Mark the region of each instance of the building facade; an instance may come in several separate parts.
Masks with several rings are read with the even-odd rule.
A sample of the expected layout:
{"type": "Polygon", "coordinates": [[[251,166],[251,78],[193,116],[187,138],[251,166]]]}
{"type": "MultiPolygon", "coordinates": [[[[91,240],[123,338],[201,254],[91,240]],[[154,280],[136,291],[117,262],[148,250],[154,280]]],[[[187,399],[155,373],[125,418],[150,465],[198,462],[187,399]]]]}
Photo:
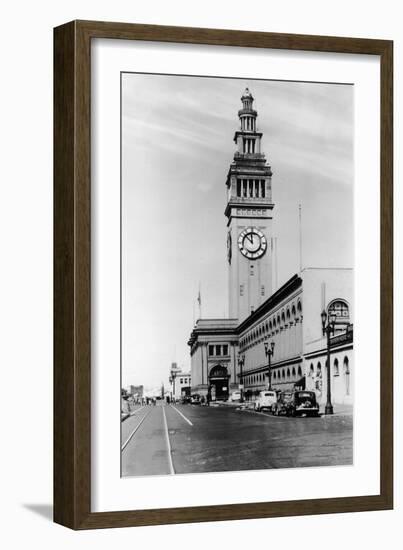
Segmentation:
{"type": "Polygon", "coordinates": [[[353,271],[349,268],[304,268],[272,294],[272,222],[274,205],[272,201],[272,172],[261,149],[262,133],[257,131],[257,113],[253,108],[253,96],[247,88],[241,98],[242,107],[238,113],[240,127],[234,137],[237,148],[227,176],[227,202],[225,213],[228,228],[227,247],[229,296],[229,319],[198,319],[192,331],[189,341],[191,360],[192,392],[208,396],[212,400],[227,400],[233,390],[242,389],[246,398],[251,398],[270,385],[273,389],[286,390],[298,387],[314,390],[320,403],[326,400],[327,339],[322,333],[321,312],[334,313],[336,317],[335,330],[330,340],[331,354],[331,382],[333,403],[352,403],[353,387],[353,271]],[[267,354],[267,349],[273,349],[272,356],[267,354]]]}
{"type": "Polygon", "coordinates": [[[170,385],[169,395],[170,399],[176,401],[180,400],[184,395],[190,395],[191,387],[191,373],[182,371],[177,365],[174,361],[171,365],[169,381],[171,386],[170,385]]]}
{"type": "Polygon", "coordinates": [[[141,400],[143,398],[144,392],[144,387],[143,385],[139,385],[135,386],[136,385],[129,385],[127,389],[128,393],[133,397],[135,401],[141,400]]]}

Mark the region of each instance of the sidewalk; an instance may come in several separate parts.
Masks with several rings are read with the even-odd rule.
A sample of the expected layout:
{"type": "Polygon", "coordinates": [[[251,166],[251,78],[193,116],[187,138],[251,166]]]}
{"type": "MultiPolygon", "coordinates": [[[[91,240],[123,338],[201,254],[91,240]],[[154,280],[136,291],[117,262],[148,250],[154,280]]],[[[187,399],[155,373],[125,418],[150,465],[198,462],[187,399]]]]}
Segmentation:
{"type": "MultiPolygon", "coordinates": [[[[245,410],[245,409],[254,410],[254,401],[244,401],[242,404],[238,401],[233,402],[231,401],[211,401],[209,405],[211,407],[222,407],[220,406],[238,408],[245,410]]],[[[339,404],[335,403],[337,404],[333,404],[333,408],[334,412],[332,416],[353,416],[353,405],[347,404],[339,404]]],[[[325,410],[325,404],[320,404],[320,416],[327,416],[324,414],[325,410]]]]}
{"type": "Polygon", "coordinates": [[[241,407],[246,408],[253,408],[253,402],[245,402],[241,403],[240,401],[233,401],[227,400],[229,401],[210,401],[209,406],[212,407],[217,407],[221,406],[237,408],[241,407]]]}
{"type": "MultiPolygon", "coordinates": [[[[353,414],[353,405],[349,404],[339,404],[335,403],[337,404],[333,404],[333,408],[334,412],[332,416],[352,416],[353,414]]],[[[325,404],[321,404],[320,407],[320,414],[323,416],[327,416],[324,414],[325,408],[325,404]]]]}
{"type": "Polygon", "coordinates": [[[222,406],[231,407],[235,407],[239,406],[239,402],[225,401],[221,401],[218,400],[214,401],[210,401],[209,404],[210,407],[218,407],[222,406]]]}

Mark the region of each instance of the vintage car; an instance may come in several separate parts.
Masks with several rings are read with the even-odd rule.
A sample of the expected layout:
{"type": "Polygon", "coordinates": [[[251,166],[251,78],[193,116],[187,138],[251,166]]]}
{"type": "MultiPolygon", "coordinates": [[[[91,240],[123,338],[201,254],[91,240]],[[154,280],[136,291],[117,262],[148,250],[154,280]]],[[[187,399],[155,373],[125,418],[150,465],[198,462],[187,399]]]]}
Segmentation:
{"type": "Polygon", "coordinates": [[[316,393],[312,391],[302,390],[292,392],[292,397],[289,403],[287,413],[292,416],[304,415],[311,416],[319,416],[319,406],[316,400],[316,393]]]}
{"type": "Polygon", "coordinates": [[[293,395],[293,391],[289,390],[290,391],[283,391],[278,393],[277,400],[276,402],[272,404],[271,410],[272,414],[277,416],[282,415],[288,415],[293,395]]]}
{"type": "Polygon", "coordinates": [[[199,394],[193,394],[190,399],[190,403],[196,405],[200,405],[201,403],[201,398],[199,394]]]}
{"type": "Polygon", "coordinates": [[[232,402],[241,401],[241,397],[242,397],[241,391],[237,390],[236,390],[231,393],[230,399],[232,402]]]}
{"type": "Polygon", "coordinates": [[[256,411],[260,411],[264,409],[271,410],[272,406],[277,400],[277,392],[270,390],[259,391],[259,394],[254,403],[254,407],[256,411]]]}

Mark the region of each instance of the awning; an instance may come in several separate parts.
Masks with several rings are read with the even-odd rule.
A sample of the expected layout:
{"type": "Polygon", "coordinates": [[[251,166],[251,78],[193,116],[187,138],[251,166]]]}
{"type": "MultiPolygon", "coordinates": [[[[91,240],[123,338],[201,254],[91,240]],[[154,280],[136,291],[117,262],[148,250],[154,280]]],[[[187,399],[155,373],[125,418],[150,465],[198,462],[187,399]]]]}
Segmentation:
{"type": "Polygon", "coordinates": [[[298,381],[294,383],[294,387],[299,387],[303,389],[305,389],[305,376],[304,376],[298,380],[298,381]]]}

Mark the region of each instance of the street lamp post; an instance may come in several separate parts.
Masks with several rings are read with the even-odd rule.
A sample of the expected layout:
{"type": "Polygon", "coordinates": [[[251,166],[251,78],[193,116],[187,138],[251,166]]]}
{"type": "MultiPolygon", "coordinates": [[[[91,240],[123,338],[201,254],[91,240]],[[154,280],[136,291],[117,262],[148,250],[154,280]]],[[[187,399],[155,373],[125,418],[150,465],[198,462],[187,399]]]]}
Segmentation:
{"type": "Polygon", "coordinates": [[[171,370],[171,375],[169,379],[169,381],[172,385],[172,396],[171,394],[172,401],[175,401],[175,384],[176,374],[174,374],[171,370]]]}
{"type": "Polygon", "coordinates": [[[238,363],[240,367],[240,382],[239,386],[240,390],[240,402],[242,402],[244,401],[243,394],[244,396],[243,389],[243,367],[245,359],[245,355],[241,355],[239,352],[238,357],[238,363]]]}
{"type": "Polygon", "coordinates": [[[333,406],[331,400],[331,383],[330,342],[330,338],[334,333],[335,329],[336,315],[333,313],[327,313],[324,309],[321,314],[322,328],[322,332],[327,338],[327,399],[325,407],[325,415],[329,415],[333,414],[333,406]]]}
{"type": "Polygon", "coordinates": [[[264,344],[266,358],[268,359],[268,368],[269,388],[267,389],[271,390],[272,389],[271,384],[271,357],[273,357],[275,344],[272,340],[269,344],[269,342],[265,341],[264,344]]]}

